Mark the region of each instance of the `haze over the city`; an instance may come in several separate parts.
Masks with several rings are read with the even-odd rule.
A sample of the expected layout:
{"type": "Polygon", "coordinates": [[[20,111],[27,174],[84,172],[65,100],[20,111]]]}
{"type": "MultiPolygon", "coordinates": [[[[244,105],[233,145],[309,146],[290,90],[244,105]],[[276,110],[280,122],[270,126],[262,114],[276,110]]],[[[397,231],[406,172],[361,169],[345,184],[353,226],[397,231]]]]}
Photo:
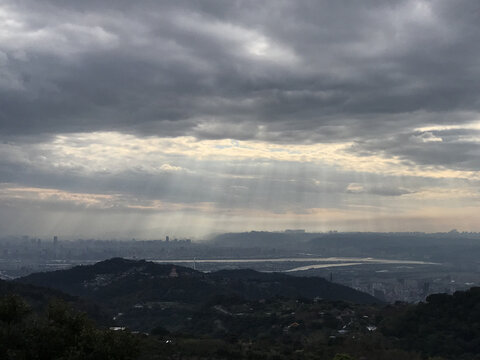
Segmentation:
{"type": "Polygon", "coordinates": [[[366,1],[345,3],[341,1],[163,1],[23,1],[5,0],[0,3],[0,236],[10,235],[156,238],[168,235],[201,237],[213,232],[296,229],[311,231],[447,231],[454,229],[479,232],[480,138],[480,3],[473,1],[366,1]]]}

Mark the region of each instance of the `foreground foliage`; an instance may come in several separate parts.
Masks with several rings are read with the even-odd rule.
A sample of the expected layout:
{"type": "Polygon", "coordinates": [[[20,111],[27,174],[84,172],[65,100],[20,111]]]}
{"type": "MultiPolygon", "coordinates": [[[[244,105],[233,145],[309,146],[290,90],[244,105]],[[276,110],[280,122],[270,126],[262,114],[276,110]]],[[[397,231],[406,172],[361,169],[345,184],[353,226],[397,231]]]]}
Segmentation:
{"type": "MultiPolygon", "coordinates": [[[[31,305],[17,295],[0,296],[0,359],[45,359],[72,360],[81,359],[150,360],[171,359],[198,360],[202,359],[333,360],[480,360],[480,287],[464,292],[458,292],[453,295],[431,295],[426,302],[415,305],[397,304],[388,306],[368,305],[356,305],[351,303],[304,299],[275,298],[258,300],[246,300],[240,297],[217,296],[202,304],[160,303],[156,309],[147,304],[135,307],[135,311],[145,312],[156,319],[157,325],[149,330],[149,334],[114,331],[99,327],[83,313],[73,309],[62,300],[52,301],[46,306],[32,310],[31,305]]],[[[122,315],[135,316],[136,312],[122,315]]]]}
{"type": "Polygon", "coordinates": [[[398,338],[398,345],[406,349],[416,350],[431,356],[444,356],[454,359],[480,359],[480,288],[473,288],[468,291],[458,291],[452,295],[442,294],[435,294],[427,297],[426,302],[406,308],[403,312],[395,312],[386,317],[382,325],[382,331],[386,336],[398,338]]]}
{"type": "Polygon", "coordinates": [[[23,299],[13,294],[0,298],[0,359],[74,360],[81,359],[92,360],[109,359],[121,360],[136,359],[138,352],[138,340],[127,332],[116,332],[97,328],[84,314],[74,311],[64,303],[59,301],[50,304],[44,315],[34,314],[23,299]]]}

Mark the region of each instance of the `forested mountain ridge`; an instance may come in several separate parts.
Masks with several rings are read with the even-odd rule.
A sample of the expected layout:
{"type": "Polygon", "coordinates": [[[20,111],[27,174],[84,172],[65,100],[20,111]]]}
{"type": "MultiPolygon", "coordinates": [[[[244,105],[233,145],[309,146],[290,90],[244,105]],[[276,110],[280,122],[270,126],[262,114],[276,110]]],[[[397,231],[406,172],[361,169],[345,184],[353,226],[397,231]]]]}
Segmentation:
{"type": "Polygon", "coordinates": [[[70,289],[83,290],[91,302],[96,302],[111,310],[126,309],[109,320],[110,324],[148,332],[148,336],[141,333],[132,335],[127,330],[118,334],[95,326],[82,315],[68,308],[81,300],[72,295],[66,295],[59,291],[16,282],[0,282],[0,354],[12,354],[23,359],[77,359],[93,350],[105,358],[123,356],[127,359],[265,359],[330,360],[334,359],[405,360],[445,359],[452,360],[479,360],[480,353],[480,287],[451,295],[439,294],[429,296],[423,304],[361,304],[304,297],[259,297],[281,288],[296,289],[289,281],[296,281],[299,290],[312,285],[309,279],[291,278],[286,274],[262,273],[250,270],[227,270],[206,274],[187,268],[169,265],[159,265],[143,261],[112,259],[90,266],[55,272],[31,275],[38,282],[42,279],[63,284],[68,284],[66,275],[71,274],[70,289]],[[145,292],[137,292],[157,278],[163,280],[152,284],[172,285],[166,293],[153,288],[145,292]],[[155,290],[160,298],[171,300],[133,302],[140,296],[155,296],[155,290]],[[203,292],[209,294],[187,302],[173,299],[183,299],[193,292],[203,292]],[[20,294],[33,309],[33,313],[17,298],[11,294],[20,294]],[[124,291],[135,282],[139,286],[129,295],[124,291]],[[118,353],[125,343],[129,344],[130,352],[118,353]],[[189,292],[183,289],[196,281],[198,285],[189,292]],[[44,305],[56,297],[70,305],[57,301],[44,305]],[[82,355],[72,358],[72,351],[82,355]]]}
{"type": "Polygon", "coordinates": [[[341,285],[332,283],[324,279],[315,277],[299,278],[280,273],[263,273],[251,270],[233,270],[204,273],[185,267],[168,264],[158,264],[143,260],[130,260],[115,258],[92,265],[78,266],[65,270],[32,274],[16,280],[22,283],[32,284],[54,288],[70,294],[113,303],[129,304],[150,301],[179,301],[189,303],[198,303],[207,301],[214,296],[240,296],[248,300],[255,300],[280,296],[295,298],[300,297],[350,301],[356,303],[381,303],[381,301],[369,295],[341,285]]]}
{"type": "Polygon", "coordinates": [[[480,359],[480,287],[476,287],[466,291],[457,291],[453,295],[441,294],[435,294],[427,297],[426,302],[411,306],[404,312],[399,312],[396,308],[390,315],[387,311],[381,329],[386,336],[398,338],[400,346],[406,349],[418,351],[434,356],[448,356],[455,359],[469,356],[480,359]]]}
{"type": "Polygon", "coordinates": [[[87,313],[89,317],[93,319],[100,324],[108,324],[110,319],[105,309],[101,306],[94,302],[72,295],[66,293],[56,289],[11,281],[0,280],[0,296],[5,296],[14,295],[22,297],[29,305],[33,311],[40,312],[44,311],[50,302],[59,300],[67,304],[78,311],[87,313]]]}

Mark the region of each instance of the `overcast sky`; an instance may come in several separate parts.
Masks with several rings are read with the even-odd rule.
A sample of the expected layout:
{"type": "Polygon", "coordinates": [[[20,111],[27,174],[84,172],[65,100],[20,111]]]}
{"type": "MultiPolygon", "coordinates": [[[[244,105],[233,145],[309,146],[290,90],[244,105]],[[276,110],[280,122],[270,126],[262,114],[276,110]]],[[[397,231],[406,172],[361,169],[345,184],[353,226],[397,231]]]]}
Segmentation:
{"type": "Polygon", "coordinates": [[[317,1],[89,1],[3,0],[0,4],[0,235],[23,234],[34,236],[157,238],[167,235],[200,238],[211,232],[303,228],[310,231],[343,230],[376,231],[480,231],[480,40],[480,3],[476,1],[317,1]]]}

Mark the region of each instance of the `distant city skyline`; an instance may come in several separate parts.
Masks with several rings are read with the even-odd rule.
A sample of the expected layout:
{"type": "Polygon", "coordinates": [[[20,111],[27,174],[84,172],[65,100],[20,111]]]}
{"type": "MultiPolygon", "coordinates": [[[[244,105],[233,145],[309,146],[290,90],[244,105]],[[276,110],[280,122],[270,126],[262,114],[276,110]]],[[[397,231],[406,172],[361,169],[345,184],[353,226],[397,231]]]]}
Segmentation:
{"type": "Polygon", "coordinates": [[[480,44],[480,5],[475,1],[365,1],[352,3],[312,1],[169,2],[165,1],[116,2],[5,0],[0,5],[0,237],[13,234],[42,237],[163,238],[167,235],[199,239],[215,232],[298,229],[314,231],[479,231],[480,190],[480,44]]]}

